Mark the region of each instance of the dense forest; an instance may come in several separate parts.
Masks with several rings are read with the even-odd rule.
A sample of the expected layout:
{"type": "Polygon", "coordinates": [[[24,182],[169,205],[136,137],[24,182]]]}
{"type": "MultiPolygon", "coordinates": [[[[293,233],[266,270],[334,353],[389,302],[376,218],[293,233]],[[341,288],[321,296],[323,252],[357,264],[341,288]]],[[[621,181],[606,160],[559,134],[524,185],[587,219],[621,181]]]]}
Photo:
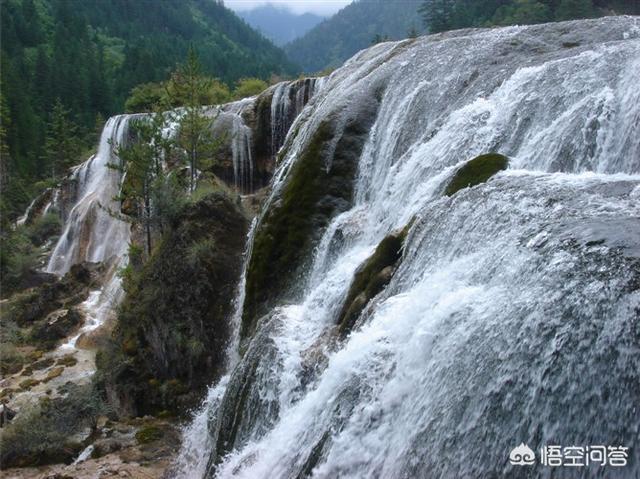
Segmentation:
{"type": "Polygon", "coordinates": [[[202,0],[156,0],[150,9],[147,3],[134,0],[89,1],[49,0],[3,0],[1,19],[1,83],[2,198],[3,218],[14,218],[24,209],[30,198],[46,185],[41,182],[64,172],[63,166],[77,163],[95,143],[104,118],[124,110],[124,104],[133,87],[145,83],[165,80],[178,63],[184,60],[190,45],[194,45],[206,73],[232,88],[244,77],[257,77],[267,80],[271,77],[294,74],[296,69],[283,52],[241,20],[220,1],[202,0]],[[65,158],[61,163],[59,156],[63,150],[65,158]]]}
{"type": "Polygon", "coordinates": [[[386,39],[396,40],[424,32],[421,19],[417,12],[423,0],[390,1],[386,0],[360,0],[349,5],[311,30],[304,37],[298,38],[284,47],[290,59],[302,67],[305,72],[317,72],[327,68],[333,68],[340,65],[358,51],[369,46],[375,41],[386,39]]]}
{"type": "Polygon", "coordinates": [[[501,26],[519,24],[531,24],[594,17],[609,14],[640,14],[640,1],[636,0],[426,0],[420,8],[420,12],[431,33],[462,28],[471,27],[501,26]]]}

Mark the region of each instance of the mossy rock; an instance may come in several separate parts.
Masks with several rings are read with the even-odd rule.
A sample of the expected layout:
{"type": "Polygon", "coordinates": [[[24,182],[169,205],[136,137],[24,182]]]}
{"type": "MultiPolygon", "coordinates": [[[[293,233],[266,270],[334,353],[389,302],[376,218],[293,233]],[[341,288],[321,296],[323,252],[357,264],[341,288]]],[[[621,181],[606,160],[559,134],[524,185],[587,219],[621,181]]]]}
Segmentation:
{"type": "Polygon", "coordinates": [[[51,358],[46,358],[35,362],[31,365],[31,369],[34,370],[41,370],[49,367],[53,365],[55,361],[51,358]]]}
{"type": "Polygon", "coordinates": [[[11,398],[16,391],[17,393],[16,389],[10,388],[5,388],[1,390],[0,391],[0,400],[11,398]]]}
{"type": "Polygon", "coordinates": [[[24,390],[28,390],[37,385],[40,384],[40,381],[32,378],[23,381],[19,383],[19,385],[20,389],[24,390]]]}
{"type": "Polygon", "coordinates": [[[507,169],[509,165],[509,161],[506,156],[496,153],[489,153],[477,157],[469,161],[459,169],[457,171],[454,176],[445,189],[445,195],[450,197],[462,189],[478,185],[485,182],[500,171],[507,169]]]}
{"type": "Polygon", "coordinates": [[[354,108],[344,127],[340,121],[328,119],[320,123],[309,139],[288,173],[283,186],[271,203],[256,230],[251,257],[247,268],[245,300],[240,334],[243,340],[252,336],[256,329],[258,319],[266,315],[277,302],[295,300],[301,294],[303,283],[301,279],[311,258],[312,253],[326,227],[333,217],[349,209],[352,203],[354,180],[358,161],[371,126],[375,120],[379,103],[374,100],[354,108]]]}
{"type": "Polygon", "coordinates": [[[46,377],[46,378],[42,381],[46,383],[62,375],[63,372],[65,368],[62,366],[58,366],[49,371],[46,377]]]}
{"type": "Polygon", "coordinates": [[[242,258],[249,221],[232,198],[216,191],[193,203],[187,204],[158,243],[150,257],[127,286],[125,298],[119,310],[112,341],[96,358],[98,377],[108,397],[112,398],[118,413],[124,415],[144,415],[169,410],[178,416],[198,404],[204,391],[223,369],[229,332],[228,318],[232,312],[236,287],[242,271],[242,258]]]}
{"type": "Polygon", "coordinates": [[[0,373],[4,376],[16,374],[22,370],[24,363],[24,358],[17,355],[15,356],[0,357],[0,373]]]}
{"type": "Polygon", "coordinates": [[[158,427],[153,425],[149,425],[142,428],[137,432],[136,431],[135,437],[139,445],[140,444],[148,444],[155,441],[162,439],[164,435],[162,429],[158,427]]]}
{"type": "Polygon", "coordinates": [[[356,321],[370,300],[380,293],[391,280],[395,271],[396,266],[402,256],[402,249],[411,223],[401,231],[392,233],[383,239],[377,247],[374,253],[357,269],[337,321],[339,336],[344,337],[351,331],[356,321]]]}
{"type": "Polygon", "coordinates": [[[61,366],[71,367],[75,366],[78,362],[76,358],[72,355],[71,354],[63,356],[56,361],[56,365],[61,366]]]}

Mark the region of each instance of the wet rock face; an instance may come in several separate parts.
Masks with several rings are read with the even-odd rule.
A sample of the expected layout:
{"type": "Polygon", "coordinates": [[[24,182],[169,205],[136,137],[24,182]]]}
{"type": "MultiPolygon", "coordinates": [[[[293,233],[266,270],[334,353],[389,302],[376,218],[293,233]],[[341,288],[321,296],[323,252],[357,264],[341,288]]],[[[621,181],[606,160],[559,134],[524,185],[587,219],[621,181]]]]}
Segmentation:
{"type": "Polygon", "coordinates": [[[358,160],[371,125],[375,120],[379,103],[375,98],[366,103],[360,103],[354,108],[353,115],[342,124],[328,119],[320,124],[303,149],[299,158],[291,167],[284,185],[273,198],[256,231],[251,258],[247,271],[246,294],[241,331],[242,339],[248,338],[255,330],[258,318],[266,314],[276,301],[283,299],[283,291],[291,298],[299,294],[303,286],[301,277],[310,258],[310,254],[331,219],[336,215],[347,210],[352,205],[354,180],[358,160]]]}
{"type": "Polygon", "coordinates": [[[370,301],[388,285],[402,256],[402,249],[407,233],[407,229],[393,233],[382,240],[374,252],[357,270],[338,318],[338,331],[341,337],[346,336],[352,329],[361,313],[370,301]]]}
{"type": "Polygon", "coordinates": [[[509,162],[508,158],[503,155],[495,153],[490,153],[476,157],[469,161],[458,170],[445,189],[445,195],[450,197],[462,189],[478,185],[487,181],[501,170],[507,169],[509,162]]]}
{"type": "Polygon", "coordinates": [[[183,412],[198,401],[204,388],[216,378],[222,368],[230,332],[228,318],[232,311],[235,287],[239,279],[248,221],[232,200],[220,194],[213,194],[186,208],[182,216],[162,241],[133,283],[127,286],[127,295],[123,303],[114,335],[115,348],[98,355],[97,364],[111,402],[126,414],[141,414],[169,410],[183,412]]]}

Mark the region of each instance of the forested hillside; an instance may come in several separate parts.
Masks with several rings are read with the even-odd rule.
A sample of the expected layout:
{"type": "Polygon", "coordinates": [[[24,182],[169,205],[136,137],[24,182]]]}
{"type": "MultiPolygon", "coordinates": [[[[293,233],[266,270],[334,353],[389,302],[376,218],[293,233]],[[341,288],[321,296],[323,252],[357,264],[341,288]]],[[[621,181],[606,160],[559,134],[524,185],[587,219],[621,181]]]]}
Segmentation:
{"type": "Polygon", "coordinates": [[[324,20],[324,17],[311,13],[297,14],[286,8],[270,4],[266,4],[250,10],[238,12],[238,15],[276,44],[281,46],[303,35],[319,23],[324,20]]]}
{"type": "Polygon", "coordinates": [[[404,0],[400,1],[378,0],[359,0],[345,7],[332,17],[316,26],[304,36],[286,45],[285,49],[290,59],[301,66],[305,72],[316,72],[326,68],[338,66],[358,51],[369,46],[374,42],[384,39],[400,39],[424,31],[421,18],[417,11],[421,4],[422,0],[404,0]]]}
{"type": "Polygon", "coordinates": [[[425,23],[432,33],[468,27],[477,27],[532,24],[594,17],[611,14],[640,14],[640,1],[636,0],[426,0],[420,8],[425,23]]]}
{"type": "Polygon", "coordinates": [[[154,0],[152,9],[147,2],[132,0],[87,0],[79,1],[57,0],[2,0],[1,44],[2,180],[4,216],[14,217],[34,193],[32,186],[36,181],[51,178],[54,143],[63,141],[56,132],[66,132],[70,143],[65,150],[70,162],[77,163],[83,152],[95,144],[97,130],[106,117],[123,110],[124,102],[133,87],[142,83],[165,80],[177,63],[183,60],[190,45],[194,45],[206,73],[231,85],[242,77],[268,77],[294,74],[296,70],[284,53],[252,29],[219,1],[205,0],[154,0]]]}

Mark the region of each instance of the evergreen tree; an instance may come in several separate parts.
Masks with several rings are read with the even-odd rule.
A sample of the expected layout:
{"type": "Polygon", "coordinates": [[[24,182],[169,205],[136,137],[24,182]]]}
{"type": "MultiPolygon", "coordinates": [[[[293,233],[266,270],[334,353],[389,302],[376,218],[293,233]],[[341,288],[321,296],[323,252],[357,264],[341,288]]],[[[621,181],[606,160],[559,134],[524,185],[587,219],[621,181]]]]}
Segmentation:
{"type": "Polygon", "coordinates": [[[171,104],[183,104],[183,111],[179,113],[179,131],[177,137],[177,144],[185,153],[190,173],[189,187],[191,192],[195,191],[199,169],[213,166],[212,162],[213,154],[221,142],[212,137],[212,125],[216,118],[206,114],[202,106],[209,101],[208,93],[213,80],[204,76],[198,57],[194,49],[190,47],[186,62],[182,65],[172,74],[167,90],[171,104]]]}
{"type": "Polygon", "coordinates": [[[594,15],[593,0],[561,0],[556,11],[556,20],[566,20],[584,18],[589,18],[594,15]]]}
{"type": "Polygon", "coordinates": [[[78,129],[77,125],[69,118],[69,110],[67,110],[59,99],[57,98],[50,115],[50,120],[47,126],[47,131],[44,148],[43,159],[51,173],[51,177],[55,178],[75,163],[78,159],[81,150],[80,145],[77,139],[78,129]]]}
{"type": "Polygon", "coordinates": [[[454,0],[426,0],[419,8],[419,13],[422,15],[425,25],[431,33],[437,33],[451,29],[453,25],[453,16],[455,4],[454,0]]]}

